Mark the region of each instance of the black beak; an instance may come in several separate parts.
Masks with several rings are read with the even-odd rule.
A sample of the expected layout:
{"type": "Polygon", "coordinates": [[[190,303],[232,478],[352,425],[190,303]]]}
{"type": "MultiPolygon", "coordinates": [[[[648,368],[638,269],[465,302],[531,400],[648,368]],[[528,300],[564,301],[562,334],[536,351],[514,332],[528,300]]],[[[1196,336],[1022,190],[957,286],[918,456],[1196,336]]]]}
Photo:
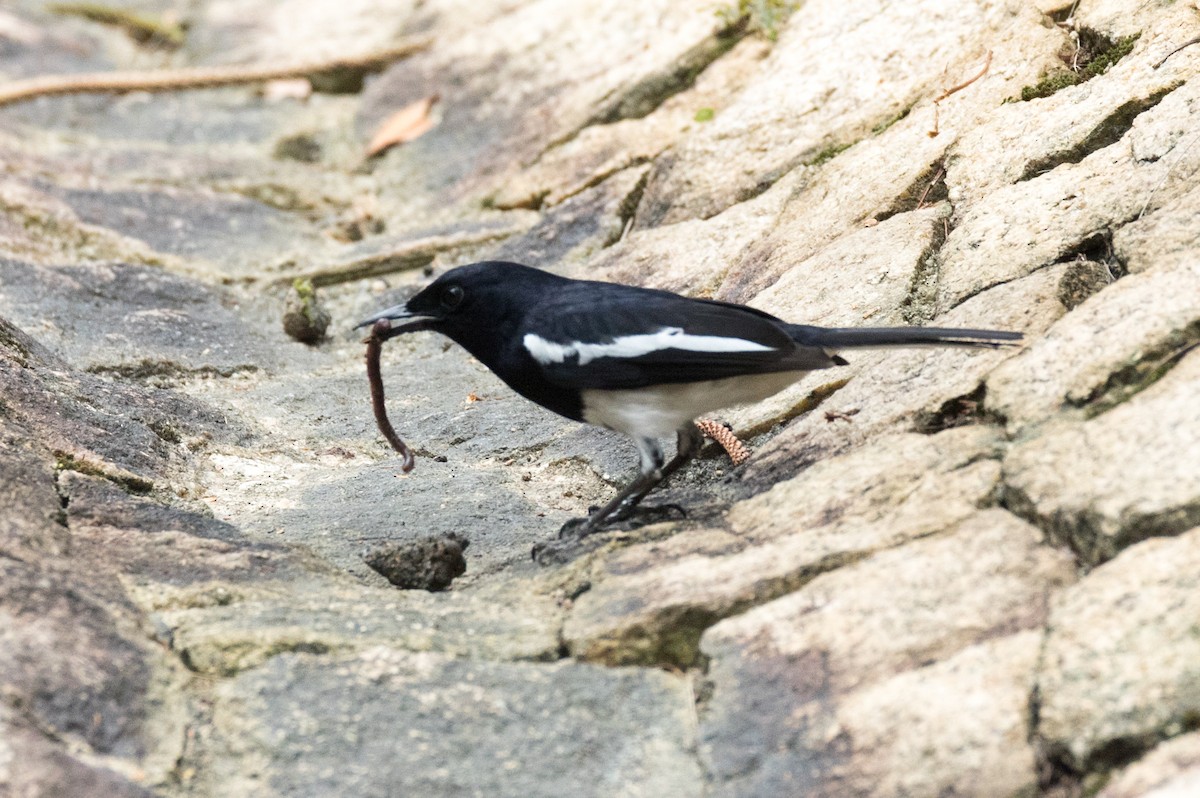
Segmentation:
{"type": "Polygon", "coordinates": [[[357,324],[355,329],[373,325],[380,327],[379,322],[386,322],[388,326],[385,332],[376,333],[377,336],[386,339],[405,333],[429,329],[431,324],[437,320],[432,316],[417,314],[409,311],[406,304],[401,304],[381,311],[368,317],[357,324]]]}

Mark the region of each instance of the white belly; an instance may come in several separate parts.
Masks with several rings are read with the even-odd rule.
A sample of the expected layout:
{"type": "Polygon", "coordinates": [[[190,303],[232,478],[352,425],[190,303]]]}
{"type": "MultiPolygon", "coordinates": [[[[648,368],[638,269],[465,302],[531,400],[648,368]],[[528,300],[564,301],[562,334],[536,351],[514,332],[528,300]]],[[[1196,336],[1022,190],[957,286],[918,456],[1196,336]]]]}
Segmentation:
{"type": "Polygon", "coordinates": [[[664,385],[647,388],[623,390],[583,390],[583,417],[587,422],[623,432],[636,438],[668,438],[698,417],[725,408],[760,401],[784,389],[808,372],[794,371],[735,377],[701,382],[664,385]]]}

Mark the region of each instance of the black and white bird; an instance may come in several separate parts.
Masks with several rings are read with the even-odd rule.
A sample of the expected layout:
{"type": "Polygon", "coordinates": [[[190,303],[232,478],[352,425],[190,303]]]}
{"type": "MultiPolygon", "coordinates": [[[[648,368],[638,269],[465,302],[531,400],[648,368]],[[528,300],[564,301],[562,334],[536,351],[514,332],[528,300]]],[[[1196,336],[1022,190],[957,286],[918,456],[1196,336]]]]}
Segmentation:
{"type": "Polygon", "coordinates": [[[670,292],[610,283],[570,279],[518,264],[492,261],[465,265],[446,272],[405,303],[376,313],[360,323],[359,327],[386,320],[391,326],[383,338],[421,330],[438,331],[463,347],[520,395],[565,417],[623,432],[634,440],[640,455],[640,474],[614,498],[572,529],[580,538],[628,515],[655,486],[698,453],[703,439],[693,420],[723,408],[759,401],[777,393],[810,371],[848,364],[837,352],[851,348],[929,346],[1001,347],[1016,344],[1023,336],[1017,332],[942,328],[824,328],[790,323],[744,305],[684,297],[670,292]],[[666,463],[660,440],[677,436],[677,454],[666,463]]]}

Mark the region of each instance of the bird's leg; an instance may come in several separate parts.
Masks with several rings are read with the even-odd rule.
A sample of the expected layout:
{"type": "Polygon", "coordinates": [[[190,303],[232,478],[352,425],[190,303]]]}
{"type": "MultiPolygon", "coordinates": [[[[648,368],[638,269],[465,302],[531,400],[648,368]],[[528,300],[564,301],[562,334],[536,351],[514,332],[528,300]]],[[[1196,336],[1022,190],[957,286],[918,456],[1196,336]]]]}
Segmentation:
{"type": "Polygon", "coordinates": [[[698,455],[703,445],[703,435],[694,424],[690,423],[677,431],[677,453],[667,464],[659,469],[659,479],[630,496],[619,517],[625,517],[659,484],[671,476],[684,465],[698,455]]]}
{"type": "Polygon", "coordinates": [[[581,522],[569,522],[560,531],[560,536],[585,537],[599,530],[608,522],[628,518],[641,501],[655,488],[697,454],[703,443],[703,435],[692,423],[677,432],[677,454],[664,465],[662,452],[656,441],[649,439],[637,440],[642,462],[642,472],[612,499],[581,522]]]}
{"type": "Polygon", "coordinates": [[[649,438],[642,438],[635,441],[639,450],[642,472],[605,505],[589,515],[586,519],[569,521],[560,530],[559,536],[585,537],[597,531],[608,521],[618,514],[632,497],[636,497],[633,502],[634,505],[656,485],[663,479],[663,453],[657,441],[649,438]]]}
{"type": "Polygon", "coordinates": [[[584,519],[567,523],[560,532],[560,537],[567,536],[582,538],[597,532],[609,521],[625,518],[640,499],[662,481],[661,470],[645,474],[641,474],[620,491],[613,499],[584,519]]]}

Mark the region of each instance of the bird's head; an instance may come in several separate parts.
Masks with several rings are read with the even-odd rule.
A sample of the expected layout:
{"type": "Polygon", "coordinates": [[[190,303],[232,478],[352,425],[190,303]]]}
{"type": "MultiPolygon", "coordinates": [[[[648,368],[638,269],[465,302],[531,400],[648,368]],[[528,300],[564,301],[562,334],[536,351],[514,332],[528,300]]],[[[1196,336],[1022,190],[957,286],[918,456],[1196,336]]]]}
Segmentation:
{"type": "Polygon", "coordinates": [[[459,267],[448,271],[404,303],[381,311],[361,321],[356,328],[387,321],[390,326],[386,332],[380,331],[375,334],[385,339],[408,332],[430,330],[442,333],[466,346],[481,336],[492,337],[499,335],[507,321],[516,321],[529,305],[553,282],[562,279],[545,272],[515,263],[488,261],[459,267]]]}

